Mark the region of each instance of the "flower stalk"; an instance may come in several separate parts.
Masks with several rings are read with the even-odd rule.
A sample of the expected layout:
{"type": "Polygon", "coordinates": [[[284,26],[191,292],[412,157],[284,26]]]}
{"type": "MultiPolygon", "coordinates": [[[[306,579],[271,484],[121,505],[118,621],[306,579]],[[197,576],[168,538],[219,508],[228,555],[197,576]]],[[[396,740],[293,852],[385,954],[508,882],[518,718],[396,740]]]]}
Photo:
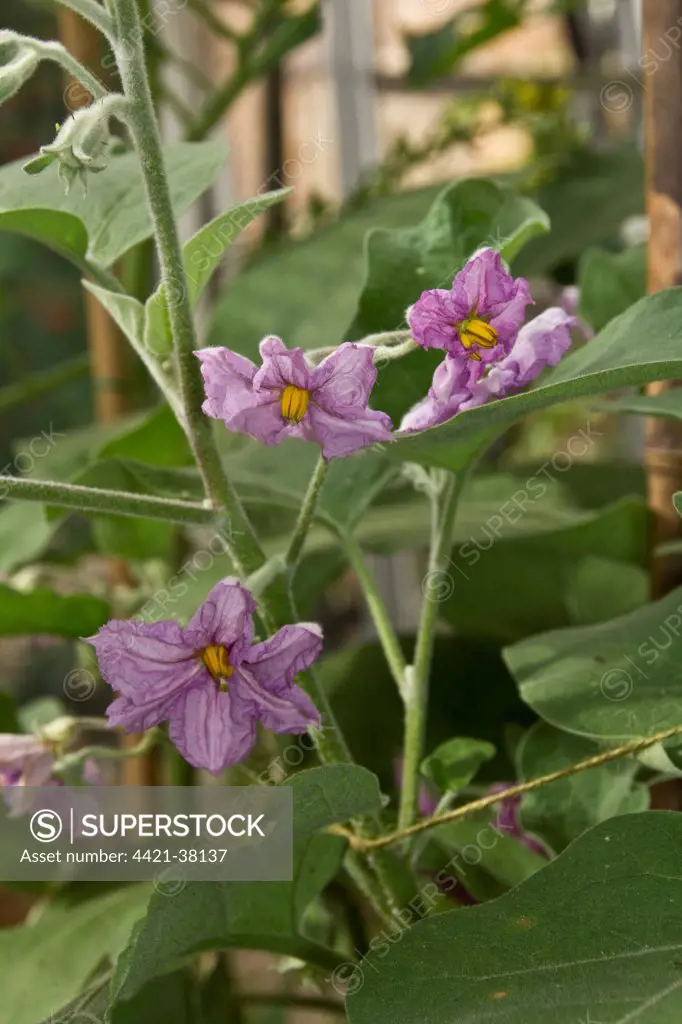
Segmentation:
{"type": "Polygon", "coordinates": [[[285,564],[290,570],[294,570],[302,553],[308,533],[314,518],[319,496],[327,476],[329,465],[324,459],[320,458],[311,477],[292,537],[285,558],[285,564]]]}
{"type": "Polygon", "coordinates": [[[397,636],[384,601],[378,589],[361,548],[355,537],[350,534],[345,534],[341,537],[343,546],[360,585],[386,659],[401,697],[406,704],[408,700],[407,675],[407,665],[397,636]]]}
{"type": "MultiPolygon", "coordinates": [[[[398,823],[400,829],[406,829],[414,822],[417,810],[419,785],[419,768],[423,756],[429,694],[429,688],[435,633],[439,612],[438,601],[427,592],[423,600],[412,671],[408,675],[409,683],[406,703],[403,775],[398,823]]],[[[463,471],[455,476],[451,474],[433,503],[433,526],[427,578],[434,579],[446,572],[455,518],[460,497],[468,474],[463,471]]]]}

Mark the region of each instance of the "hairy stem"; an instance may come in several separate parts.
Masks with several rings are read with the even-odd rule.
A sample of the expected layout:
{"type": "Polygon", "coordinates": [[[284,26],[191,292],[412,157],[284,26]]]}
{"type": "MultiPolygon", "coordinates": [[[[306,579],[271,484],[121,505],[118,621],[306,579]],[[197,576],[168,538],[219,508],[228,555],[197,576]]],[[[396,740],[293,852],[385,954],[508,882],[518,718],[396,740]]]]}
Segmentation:
{"type": "Polygon", "coordinates": [[[61,43],[55,41],[41,44],[40,51],[42,55],[60,65],[64,70],[85,87],[95,100],[102,99],[108,96],[108,90],[96,76],[79,62],[61,43]]]}
{"type": "Polygon", "coordinates": [[[202,411],[203,385],[195,351],[198,347],[190,302],[184,263],[165,169],[158,126],[146,72],[139,13],[136,0],[115,0],[116,39],[114,48],[123,89],[129,104],[129,126],[140,160],[154,228],[162,280],[168,302],[170,324],[187,434],[208,495],[216,511],[223,509],[228,513],[239,542],[233,544],[230,553],[238,572],[246,576],[260,567],[265,559],[250,522],[245,513],[238,496],[225,476],[214,441],[210,422],[202,411]]]}
{"type": "Polygon", "coordinates": [[[357,540],[351,534],[342,534],[342,543],[360,585],[385,656],[393,677],[403,701],[407,703],[408,695],[406,684],[406,662],[396,633],[391,622],[388,611],[357,540]]]}
{"type": "Polygon", "coordinates": [[[455,476],[451,476],[434,501],[433,526],[427,580],[429,585],[425,587],[412,671],[409,681],[405,717],[404,763],[399,814],[399,828],[404,829],[411,825],[416,816],[419,784],[419,768],[423,756],[432,658],[439,607],[436,595],[438,578],[446,573],[456,510],[466,476],[465,471],[455,476]]]}
{"type": "Polygon", "coordinates": [[[212,510],[199,503],[175,500],[120,491],[47,481],[29,480],[11,476],[0,476],[0,499],[36,501],[85,513],[102,513],[120,516],[145,518],[180,523],[209,524],[214,521],[215,515],[212,510]]]}
{"type": "Polygon", "coordinates": [[[320,458],[308,486],[307,490],[285,558],[285,565],[293,570],[297,564],[303,549],[315,512],[319,495],[324,483],[328,469],[328,464],[324,459],[320,458]]]}

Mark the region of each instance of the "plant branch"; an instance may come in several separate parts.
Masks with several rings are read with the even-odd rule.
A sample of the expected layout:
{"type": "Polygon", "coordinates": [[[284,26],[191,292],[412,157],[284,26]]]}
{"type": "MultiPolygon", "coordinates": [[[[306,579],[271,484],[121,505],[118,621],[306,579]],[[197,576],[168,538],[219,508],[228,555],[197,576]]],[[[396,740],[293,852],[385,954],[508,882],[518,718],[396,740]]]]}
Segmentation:
{"type": "Polygon", "coordinates": [[[114,26],[112,21],[106,10],[95,0],[55,0],[55,2],[77,13],[91,24],[97,29],[113,44],[114,32],[114,26]]]}
{"type": "MultiPolygon", "coordinates": [[[[406,829],[414,820],[417,812],[420,764],[423,756],[432,658],[439,607],[435,592],[430,594],[431,586],[425,586],[420,621],[418,629],[413,670],[408,675],[408,688],[405,717],[404,761],[399,814],[399,828],[406,829]]],[[[451,475],[438,495],[432,499],[433,521],[429,566],[426,580],[435,582],[446,570],[457,508],[467,473],[463,470],[456,477],[451,475]]]]}
{"type": "Polygon", "coordinates": [[[70,75],[82,84],[92,96],[94,100],[103,99],[109,95],[109,91],[96,76],[77,60],[60,42],[51,41],[40,44],[39,50],[41,57],[51,60],[58,64],[70,75]]]}
{"type": "Polygon", "coordinates": [[[480,798],[448,812],[428,818],[415,824],[380,837],[364,839],[342,826],[330,826],[329,831],[344,836],[354,850],[366,852],[386,847],[440,825],[459,820],[502,801],[534,791],[554,782],[628,756],[636,754],[666,740],[682,735],[682,726],[677,726],[646,738],[636,740],[585,759],[570,766],[480,798]]]}
{"type": "Polygon", "coordinates": [[[157,121],[146,73],[140,18],[136,0],[114,0],[117,38],[114,48],[124,93],[129,103],[129,126],[141,163],[158,252],[162,281],[167,299],[175,359],[187,433],[208,496],[215,510],[223,509],[229,514],[234,536],[240,536],[239,543],[231,544],[231,556],[238,572],[243,576],[255,571],[263,564],[265,558],[238,496],[226,477],[213,438],[211,423],[202,411],[203,384],[195,352],[198,347],[181,248],[173,211],[157,121]]]}
{"type": "Polygon", "coordinates": [[[59,773],[80,765],[90,758],[122,761],[144,755],[152,749],[161,740],[161,734],[159,730],[153,728],[144,733],[137,745],[122,748],[104,747],[94,745],[83,747],[73,753],[65,755],[54,763],[53,770],[59,773]]]}
{"type": "Polygon", "coordinates": [[[285,558],[285,565],[291,569],[295,568],[302,552],[308,533],[314,517],[319,495],[325,481],[328,468],[328,464],[324,459],[320,458],[310,480],[292,537],[285,558]]]}
{"type": "Polygon", "coordinates": [[[29,480],[11,476],[0,476],[0,499],[35,501],[84,513],[95,513],[128,517],[136,517],[180,523],[211,524],[215,518],[214,512],[203,504],[120,491],[47,481],[29,480]]]}
{"type": "Polygon", "coordinates": [[[359,543],[350,533],[342,533],[341,538],[343,546],[360,585],[386,659],[399,692],[404,702],[408,701],[407,678],[407,665],[396,633],[393,627],[388,611],[371,572],[359,543]]]}

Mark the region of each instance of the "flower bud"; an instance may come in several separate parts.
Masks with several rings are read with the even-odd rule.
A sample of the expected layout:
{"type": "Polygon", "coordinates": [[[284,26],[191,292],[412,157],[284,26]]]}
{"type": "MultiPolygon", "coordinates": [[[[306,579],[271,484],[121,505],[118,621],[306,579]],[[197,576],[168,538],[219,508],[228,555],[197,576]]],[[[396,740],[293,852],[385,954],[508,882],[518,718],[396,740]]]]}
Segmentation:
{"type": "Polygon", "coordinates": [[[21,36],[11,31],[1,30],[0,35],[0,104],[10,99],[32,76],[40,61],[40,55],[37,48],[33,46],[21,36]]]}
{"type": "Polygon", "coordinates": [[[73,742],[78,731],[78,723],[73,717],[67,716],[61,716],[40,727],[39,731],[39,738],[44,742],[50,746],[59,749],[63,749],[69,746],[73,742]]]}
{"type": "Polygon", "coordinates": [[[123,97],[114,93],[78,110],[59,128],[56,139],[49,145],[41,147],[40,155],[24,165],[24,171],[33,174],[38,173],[54,161],[58,162],[59,177],[64,183],[68,192],[74,180],[79,176],[84,183],[87,172],[97,172],[105,169],[112,137],[109,126],[110,117],[121,112],[125,104],[123,97]]]}

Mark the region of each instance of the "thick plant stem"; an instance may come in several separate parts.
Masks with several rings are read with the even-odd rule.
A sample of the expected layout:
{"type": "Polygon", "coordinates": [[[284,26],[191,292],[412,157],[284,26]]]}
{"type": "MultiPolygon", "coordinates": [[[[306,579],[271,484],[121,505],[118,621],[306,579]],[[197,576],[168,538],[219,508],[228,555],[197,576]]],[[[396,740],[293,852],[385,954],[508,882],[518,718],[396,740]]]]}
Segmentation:
{"type": "Polygon", "coordinates": [[[224,508],[230,519],[233,535],[241,538],[231,546],[230,553],[238,572],[243,575],[255,572],[265,560],[256,536],[236,493],[225,476],[213,438],[210,420],[202,413],[203,385],[195,351],[198,347],[189,297],[185,268],[171,201],[157,121],[146,72],[139,13],[136,0],[114,0],[116,38],[114,48],[123,90],[129,104],[129,127],[141,162],[146,191],[152,217],[165,296],[167,302],[187,434],[208,495],[216,512],[224,508]]]}
{"type": "Polygon", "coordinates": [[[0,499],[37,501],[45,504],[63,507],[86,513],[104,513],[113,515],[138,517],[179,523],[210,524],[216,519],[213,511],[199,503],[180,501],[119,491],[8,476],[0,476],[0,499]]]}
{"type": "Polygon", "coordinates": [[[321,457],[310,480],[285,559],[286,566],[291,569],[295,568],[303,549],[315,512],[319,495],[324,483],[328,469],[328,463],[321,457]]]}
{"type": "Polygon", "coordinates": [[[407,703],[408,695],[406,684],[406,662],[396,633],[391,622],[387,609],[368,566],[360,545],[351,534],[343,534],[342,543],[362,590],[385,656],[395,682],[403,701],[407,703]]]}
{"type": "Polygon", "coordinates": [[[415,650],[414,663],[409,681],[405,717],[404,761],[398,827],[405,830],[415,820],[418,802],[419,768],[423,756],[432,658],[439,608],[437,596],[439,577],[445,577],[456,511],[466,475],[463,471],[456,476],[451,476],[436,500],[428,572],[425,579],[424,594],[415,650]]]}

